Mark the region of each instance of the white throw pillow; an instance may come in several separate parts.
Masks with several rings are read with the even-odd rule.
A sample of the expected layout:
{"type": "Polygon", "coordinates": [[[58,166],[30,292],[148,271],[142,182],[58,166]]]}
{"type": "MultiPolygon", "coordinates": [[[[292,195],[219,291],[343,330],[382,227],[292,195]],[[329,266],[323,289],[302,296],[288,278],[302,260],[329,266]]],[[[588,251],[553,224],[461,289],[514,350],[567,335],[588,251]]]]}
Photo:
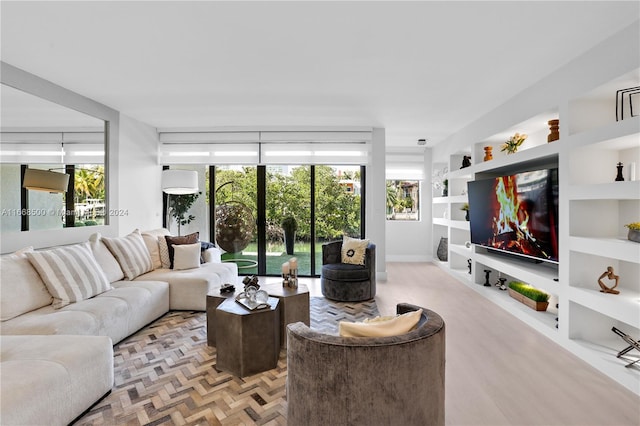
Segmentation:
{"type": "Polygon", "coordinates": [[[117,260],[106,246],[102,240],[102,237],[100,233],[94,233],[89,238],[89,246],[97,262],[102,269],[110,283],[112,283],[124,279],[124,274],[117,260]]]}
{"type": "Polygon", "coordinates": [[[369,244],[369,240],[367,239],[362,240],[344,236],[342,245],[341,250],[341,259],[342,263],[345,263],[359,265],[365,265],[365,255],[366,249],[369,244]]]}
{"type": "Polygon", "coordinates": [[[420,308],[419,310],[408,312],[401,315],[389,317],[378,317],[359,323],[353,323],[341,321],[339,324],[339,335],[345,337],[383,337],[400,335],[413,330],[417,325],[423,312],[420,308]]]}
{"type": "Polygon", "coordinates": [[[111,289],[111,285],[95,259],[87,243],[43,251],[32,252],[25,254],[44,282],[54,299],[53,308],[58,309],[72,303],[87,299],[111,289]]]}
{"type": "Polygon", "coordinates": [[[165,269],[169,269],[171,264],[169,252],[168,245],[164,236],[159,236],[157,240],[159,249],[159,254],[161,261],[161,267],[165,269]]]}
{"type": "Polygon", "coordinates": [[[104,243],[115,257],[120,265],[127,279],[132,280],[138,276],[153,270],[153,266],[149,252],[138,229],[136,229],[130,234],[124,237],[116,238],[111,238],[103,237],[104,243]]]}
{"type": "Polygon", "coordinates": [[[155,229],[156,230],[143,231],[141,234],[149,252],[152,260],[153,268],[154,269],[162,268],[162,263],[160,255],[160,249],[158,239],[159,235],[160,236],[170,235],[169,231],[165,228],[155,229]]]}
{"type": "Polygon", "coordinates": [[[180,270],[196,268],[200,268],[200,262],[201,246],[199,242],[198,243],[190,244],[174,245],[174,259],[173,270],[180,270]]]}
{"type": "Polygon", "coordinates": [[[52,304],[52,297],[46,288],[38,273],[27,258],[26,253],[34,251],[32,247],[28,248],[22,249],[10,255],[0,257],[0,320],[4,321],[34,310],[52,304]]]}

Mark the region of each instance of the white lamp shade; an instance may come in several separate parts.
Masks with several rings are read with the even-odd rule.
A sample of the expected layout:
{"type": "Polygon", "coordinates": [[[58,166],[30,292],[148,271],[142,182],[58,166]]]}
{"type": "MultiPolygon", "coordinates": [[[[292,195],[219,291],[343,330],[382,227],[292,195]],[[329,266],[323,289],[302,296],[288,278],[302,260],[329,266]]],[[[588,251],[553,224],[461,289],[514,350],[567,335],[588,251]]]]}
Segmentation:
{"type": "Polygon", "coordinates": [[[30,190],[42,191],[54,193],[63,193],[67,191],[69,176],[68,174],[55,172],[47,170],[33,169],[27,168],[25,171],[23,183],[23,187],[30,190]]]}
{"type": "Polygon", "coordinates": [[[163,192],[174,195],[194,194],[198,192],[198,175],[196,171],[182,170],[163,170],[161,182],[163,192]]]}

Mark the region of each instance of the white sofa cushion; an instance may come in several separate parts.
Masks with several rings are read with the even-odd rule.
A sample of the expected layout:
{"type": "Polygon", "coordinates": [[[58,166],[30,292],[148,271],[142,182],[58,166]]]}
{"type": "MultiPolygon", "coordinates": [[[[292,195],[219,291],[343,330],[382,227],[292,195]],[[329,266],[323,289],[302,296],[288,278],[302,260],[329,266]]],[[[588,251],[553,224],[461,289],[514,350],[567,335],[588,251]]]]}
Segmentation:
{"type": "Polygon", "coordinates": [[[114,370],[112,342],[108,337],[98,336],[1,336],[0,341],[0,399],[2,409],[0,421],[2,425],[65,425],[69,424],[109,391],[114,384],[114,370]]]}
{"type": "Polygon", "coordinates": [[[141,234],[149,252],[152,261],[153,269],[157,269],[162,267],[158,237],[163,237],[170,234],[166,228],[161,228],[159,229],[144,231],[141,234]]]}
{"type": "Polygon", "coordinates": [[[51,304],[53,299],[51,295],[46,288],[38,273],[24,254],[22,255],[9,255],[0,257],[0,320],[5,321],[20,315],[51,304]]]}
{"type": "Polygon", "coordinates": [[[155,282],[122,281],[113,283],[114,288],[93,298],[72,304],[57,310],[50,305],[27,313],[0,324],[0,335],[49,335],[54,334],[63,335],[100,335],[110,337],[115,344],[167,312],[169,308],[169,288],[167,282],[155,282]]]}
{"type": "Polygon", "coordinates": [[[127,279],[132,280],[140,275],[153,270],[153,265],[150,254],[138,229],[137,229],[125,237],[113,238],[104,237],[103,240],[108,248],[116,258],[127,279]]]}
{"type": "Polygon", "coordinates": [[[170,310],[195,310],[202,311],[206,310],[206,296],[209,292],[218,291],[220,286],[225,283],[237,284],[238,278],[238,271],[236,263],[228,263],[212,263],[202,264],[200,268],[183,270],[159,269],[154,270],[139,277],[135,280],[147,281],[151,280],[156,281],[164,281],[169,283],[170,299],[170,310]]]}
{"type": "Polygon", "coordinates": [[[110,284],[101,268],[100,268],[87,244],[78,244],[71,246],[42,251],[27,252],[26,256],[38,272],[54,299],[53,307],[58,309],[71,303],[90,298],[111,288],[110,284]]]}
{"type": "Polygon", "coordinates": [[[93,233],[89,239],[89,245],[97,262],[102,269],[110,283],[124,279],[124,274],[118,262],[111,252],[106,246],[102,240],[102,237],[100,233],[93,233]]]}
{"type": "Polygon", "coordinates": [[[174,270],[180,270],[198,268],[200,267],[201,251],[201,245],[199,242],[194,244],[174,245],[174,270]]]}

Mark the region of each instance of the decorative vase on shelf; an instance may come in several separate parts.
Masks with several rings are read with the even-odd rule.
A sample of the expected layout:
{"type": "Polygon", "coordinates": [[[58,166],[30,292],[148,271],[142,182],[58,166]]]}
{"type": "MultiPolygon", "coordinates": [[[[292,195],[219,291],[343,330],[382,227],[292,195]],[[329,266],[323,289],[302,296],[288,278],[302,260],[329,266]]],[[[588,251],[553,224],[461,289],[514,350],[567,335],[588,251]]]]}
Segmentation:
{"type": "Polygon", "coordinates": [[[640,222],[636,222],[629,224],[625,225],[625,227],[629,228],[627,238],[631,241],[635,242],[640,243],[640,222]]]}
{"type": "Polygon", "coordinates": [[[492,152],[492,146],[486,146],[482,149],[484,149],[485,153],[483,161],[488,161],[493,159],[492,152]]]}
{"type": "Polygon", "coordinates": [[[550,128],[550,132],[547,138],[548,143],[555,141],[559,139],[559,119],[556,119],[548,121],[548,124],[550,128]]]}

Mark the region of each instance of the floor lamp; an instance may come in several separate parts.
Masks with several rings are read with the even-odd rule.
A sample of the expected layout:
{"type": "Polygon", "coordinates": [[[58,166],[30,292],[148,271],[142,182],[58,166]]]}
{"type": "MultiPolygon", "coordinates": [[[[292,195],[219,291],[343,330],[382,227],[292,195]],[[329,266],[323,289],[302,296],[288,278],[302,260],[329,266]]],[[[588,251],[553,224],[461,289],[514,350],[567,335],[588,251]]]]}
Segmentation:
{"type": "Polygon", "coordinates": [[[170,198],[171,195],[178,195],[193,194],[198,192],[198,176],[197,171],[185,170],[174,170],[168,169],[162,171],[161,184],[163,192],[167,194],[166,220],[167,228],[170,228],[170,218],[169,214],[170,198]]]}

